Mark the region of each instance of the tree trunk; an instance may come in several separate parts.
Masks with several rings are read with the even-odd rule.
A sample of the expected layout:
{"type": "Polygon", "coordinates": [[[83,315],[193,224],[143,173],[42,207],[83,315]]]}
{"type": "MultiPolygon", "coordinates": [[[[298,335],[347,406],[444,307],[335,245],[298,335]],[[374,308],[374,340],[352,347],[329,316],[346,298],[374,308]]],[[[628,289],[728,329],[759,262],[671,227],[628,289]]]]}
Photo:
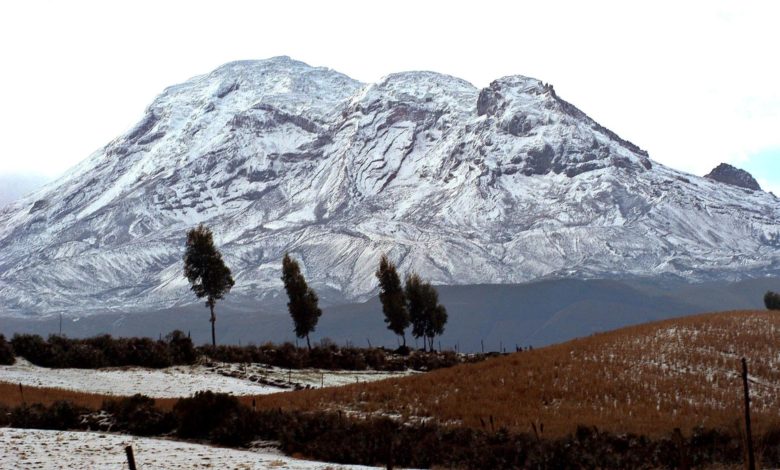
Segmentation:
{"type": "Polygon", "coordinates": [[[212,346],[214,347],[216,346],[215,333],[215,325],[216,319],[214,311],[214,306],[213,303],[210,307],[211,315],[210,320],[211,324],[212,346]]]}
{"type": "Polygon", "coordinates": [[[311,347],[309,336],[307,333],[306,337],[308,350],[311,351],[312,348],[311,347]]]}
{"type": "Polygon", "coordinates": [[[405,350],[406,346],[406,341],[405,332],[403,332],[402,335],[402,346],[405,350]]]}

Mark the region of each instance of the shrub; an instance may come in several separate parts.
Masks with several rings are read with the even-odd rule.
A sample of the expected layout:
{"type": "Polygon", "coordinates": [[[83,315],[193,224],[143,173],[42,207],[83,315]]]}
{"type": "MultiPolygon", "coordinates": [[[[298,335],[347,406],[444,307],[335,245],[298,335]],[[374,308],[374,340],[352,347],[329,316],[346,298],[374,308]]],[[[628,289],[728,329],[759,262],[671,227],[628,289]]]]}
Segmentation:
{"type": "Polygon", "coordinates": [[[206,391],[196,393],[193,397],[180,399],[174,407],[173,412],[176,420],[178,436],[186,438],[208,438],[235,445],[245,444],[251,440],[252,434],[252,418],[244,416],[252,413],[248,408],[240,404],[237,398],[231,395],[206,391]]]}
{"type": "Polygon", "coordinates": [[[168,347],[170,357],[172,364],[193,364],[197,359],[197,353],[191,340],[189,337],[185,336],[183,332],[179,330],[174,330],[165,337],[168,347]]]}
{"type": "Polygon", "coordinates": [[[0,404],[0,427],[5,427],[10,424],[11,410],[7,405],[0,404]]]}
{"type": "MultiPolygon", "coordinates": [[[[209,439],[212,443],[233,446],[243,446],[256,437],[279,441],[281,450],[288,454],[302,454],[308,457],[340,464],[352,464],[413,467],[516,469],[521,468],[706,468],[714,464],[730,467],[743,459],[742,437],[739,431],[695,428],[686,439],[679,430],[659,438],[630,434],[615,434],[598,430],[593,426],[579,426],[574,433],[555,439],[512,433],[502,429],[491,431],[460,427],[443,426],[430,422],[425,424],[403,423],[384,418],[347,418],[342,413],[286,411],[275,409],[255,412],[239,404],[234,396],[201,391],[192,397],[179,400],[174,409],[179,436],[209,439]]],[[[0,406],[0,425],[10,424],[16,427],[50,429],[71,429],[86,428],[81,417],[85,410],[66,402],[57,402],[47,408],[41,405],[19,406],[9,414],[0,406]]],[[[121,430],[135,434],[168,432],[174,423],[156,428],[129,427],[122,429],[122,424],[157,419],[153,399],[139,395],[129,398],[105,403],[103,409],[113,414],[121,430]]],[[[757,438],[763,465],[776,468],[780,462],[780,429],[771,426],[757,438]]]]}
{"type": "Polygon", "coordinates": [[[770,291],[765,294],[764,299],[765,306],[769,310],[780,310],[780,294],[770,291]]]}
{"type": "Polygon", "coordinates": [[[119,429],[135,435],[150,436],[168,433],[174,429],[175,423],[172,414],[164,412],[155,407],[155,400],[143,395],[137,394],[131,397],[104,402],[102,409],[110,413],[114,418],[119,429]]]}
{"type": "Polygon", "coordinates": [[[178,330],[166,336],[165,340],[154,340],[147,338],[113,338],[107,334],[85,339],[72,339],[62,336],[52,335],[46,340],[37,335],[14,335],[11,341],[14,352],[39,366],[57,368],[69,367],[74,368],[91,368],[133,366],[155,368],[161,368],[181,364],[191,364],[195,362],[198,354],[190,339],[178,330]]]}
{"type": "Polygon", "coordinates": [[[7,342],[4,336],[0,334],[0,365],[14,365],[15,361],[14,351],[11,344],[7,342]]]}
{"type": "Polygon", "coordinates": [[[209,435],[209,437],[213,443],[226,446],[239,447],[246,446],[255,438],[257,425],[256,414],[243,406],[242,410],[228,414],[220,423],[216,425],[209,435]]]}
{"type": "Polygon", "coordinates": [[[11,340],[11,344],[15,353],[20,356],[37,365],[47,367],[52,367],[52,359],[50,347],[44,339],[39,335],[19,334],[15,334],[11,340]]]}
{"type": "Polygon", "coordinates": [[[85,408],[79,407],[68,401],[56,401],[49,407],[39,404],[28,405],[23,405],[14,409],[11,413],[9,421],[12,427],[23,428],[62,430],[75,429],[79,427],[79,417],[88,411],[85,408]]]}

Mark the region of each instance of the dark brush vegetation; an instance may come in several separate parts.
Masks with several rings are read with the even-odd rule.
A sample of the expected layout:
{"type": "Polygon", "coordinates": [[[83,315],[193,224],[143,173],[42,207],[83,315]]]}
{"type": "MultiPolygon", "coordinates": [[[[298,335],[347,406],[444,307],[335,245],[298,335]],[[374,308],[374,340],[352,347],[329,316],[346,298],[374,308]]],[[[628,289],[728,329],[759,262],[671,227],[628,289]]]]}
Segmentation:
{"type": "Polygon", "coordinates": [[[443,368],[466,362],[476,362],[492,355],[458,355],[452,352],[413,352],[403,355],[380,348],[369,348],[341,347],[325,340],[311,349],[297,347],[291,343],[238,346],[223,345],[194,347],[189,337],[179,331],[174,331],[160,340],[145,338],[116,338],[106,335],[83,339],[73,339],[62,336],[52,335],[45,339],[37,335],[15,335],[10,342],[5,342],[0,335],[0,363],[12,364],[15,354],[38,366],[56,368],[91,368],[133,366],[155,368],[193,364],[200,358],[227,363],[259,363],[290,369],[315,368],[319,369],[360,371],[365,370],[394,371],[409,369],[423,371],[443,368]]]}
{"type": "Polygon", "coordinates": [[[6,418],[7,424],[13,427],[20,428],[41,429],[62,430],[77,429],[81,428],[81,422],[80,417],[88,413],[88,409],[75,405],[71,402],[67,401],[57,401],[48,406],[40,404],[24,404],[13,409],[7,413],[6,418]]]}
{"type": "Polygon", "coordinates": [[[0,335],[0,365],[13,365],[15,362],[14,350],[10,343],[6,341],[5,337],[2,335],[0,335]]]}
{"type": "Polygon", "coordinates": [[[155,400],[143,395],[137,394],[131,397],[114,400],[106,400],[101,407],[113,418],[116,428],[134,435],[145,436],[161,435],[169,432],[175,427],[174,417],[168,412],[163,411],[155,406],[155,400]]]}
{"type": "Polygon", "coordinates": [[[765,305],[768,310],[780,310],[780,294],[770,291],[765,294],[764,299],[765,305]]]}
{"type": "Polygon", "coordinates": [[[90,368],[132,366],[155,368],[162,368],[174,365],[194,363],[197,358],[196,351],[190,339],[180,331],[174,331],[161,340],[154,340],[147,338],[114,338],[109,335],[104,335],[83,339],[73,339],[52,334],[45,340],[39,335],[16,334],[10,342],[14,353],[39,366],[55,368],[90,368]]]}
{"type": "MultiPolygon", "coordinates": [[[[137,396],[104,403],[103,413],[110,415],[112,430],[141,435],[175,434],[182,438],[192,438],[234,447],[242,447],[258,439],[278,441],[283,452],[340,464],[391,465],[429,468],[437,466],[449,468],[593,468],[612,469],[635,468],[696,468],[713,464],[739,464],[743,457],[742,435],[736,428],[732,431],[695,428],[688,437],[676,430],[668,435],[654,438],[640,435],[603,432],[593,427],[579,426],[575,432],[561,438],[549,439],[539,434],[511,433],[504,429],[448,427],[435,424],[404,424],[383,417],[350,418],[340,413],[320,412],[313,413],[276,410],[254,411],[229,395],[201,392],[192,397],[179,400],[172,411],[157,411],[151,398],[137,396]],[[154,426],[142,425],[144,420],[152,420],[154,426]]],[[[93,413],[61,401],[48,406],[34,405],[0,410],[0,424],[48,429],[94,429],[93,413]]],[[[763,466],[777,466],[780,462],[780,429],[771,429],[761,435],[758,446],[763,466]]]]}
{"type": "Polygon", "coordinates": [[[326,342],[309,350],[305,348],[299,348],[287,342],[281,345],[266,344],[259,346],[219,346],[215,348],[205,347],[198,348],[198,353],[220,362],[243,363],[261,363],[283,368],[297,369],[308,368],[357,371],[366,370],[395,371],[409,369],[423,371],[450,367],[460,363],[478,361],[490,356],[484,355],[462,356],[449,351],[441,352],[425,352],[415,351],[403,356],[381,348],[368,348],[342,347],[326,342]]]}

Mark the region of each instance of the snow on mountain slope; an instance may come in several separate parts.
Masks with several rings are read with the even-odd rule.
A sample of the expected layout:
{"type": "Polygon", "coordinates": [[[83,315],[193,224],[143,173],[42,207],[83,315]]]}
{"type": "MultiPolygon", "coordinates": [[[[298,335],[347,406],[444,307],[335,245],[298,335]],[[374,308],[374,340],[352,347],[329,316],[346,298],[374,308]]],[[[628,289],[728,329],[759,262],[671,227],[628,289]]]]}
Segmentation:
{"type": "Polygon", "coordinates": [[[0,211],[0,314],[29,314],[62,311],[81,314],[105,309],[136,310],[194,302],[180,271],[186,229],[202,222],[211,227],[237,282],[232,295],[259,299],[280,292],[280,260],[286,250],[301,261],[306,276],[327,300],[364,298],[376,289],[373,271],[381,252],[388,252],[404,273],[413,269],[441,284],[516,283],[547,276],[597,277],[675,275],[690,279],[735,278],[780,271],[780,201],[774,196],[684,174],[651,161],[647,153],[591,120],[583,112],[558,97],[551,86],[524,76],[503,77],[481,91],[461,79],[430,72],[408,72],[389,75],[376,84],[362,84],[334,71],[281,57],[260,61],[235,62],[165,90],[149,107],[141,123],[97,152],[58,181],[0,211]]]}

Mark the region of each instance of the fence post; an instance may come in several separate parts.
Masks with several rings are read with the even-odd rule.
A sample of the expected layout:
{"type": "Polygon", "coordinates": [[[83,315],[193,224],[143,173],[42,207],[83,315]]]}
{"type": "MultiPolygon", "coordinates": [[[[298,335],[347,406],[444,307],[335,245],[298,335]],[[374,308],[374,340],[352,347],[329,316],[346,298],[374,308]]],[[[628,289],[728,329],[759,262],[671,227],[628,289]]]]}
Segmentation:
{"type": "Polygon", "coordinates": [[[132,446],[127,445],[125,448],[129,469],[130,470],[137,470],[136,467],[132,446]]]}
{"type": "Polygon", "coordinates": [[[748,379],[748,370],[746,360],[743,356],[742,361],[742,374],[744,393],[745,419],[748,457],[748,470],[755,470],[755,460],[753,448],[750,409],[750,401],[748,379]]]}

